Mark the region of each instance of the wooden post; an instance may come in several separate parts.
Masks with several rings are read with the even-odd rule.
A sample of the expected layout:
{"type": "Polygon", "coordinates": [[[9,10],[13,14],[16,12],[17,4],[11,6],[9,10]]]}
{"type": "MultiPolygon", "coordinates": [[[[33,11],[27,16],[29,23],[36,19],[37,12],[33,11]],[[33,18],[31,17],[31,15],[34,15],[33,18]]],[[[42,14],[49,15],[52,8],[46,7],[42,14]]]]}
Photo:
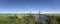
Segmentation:
{"type": "Polygon", "coordinates": [[[39,12],[38,16],[39,14],[38,19],[38,23],[36,24],[40,24],[40,17],[39,19],[40,15],[40,10],[39,12]]]}
{"type": "Polygon", "coordinates": [[[40,10],[39,12],[39,17],[40,15],[40,10]]]}

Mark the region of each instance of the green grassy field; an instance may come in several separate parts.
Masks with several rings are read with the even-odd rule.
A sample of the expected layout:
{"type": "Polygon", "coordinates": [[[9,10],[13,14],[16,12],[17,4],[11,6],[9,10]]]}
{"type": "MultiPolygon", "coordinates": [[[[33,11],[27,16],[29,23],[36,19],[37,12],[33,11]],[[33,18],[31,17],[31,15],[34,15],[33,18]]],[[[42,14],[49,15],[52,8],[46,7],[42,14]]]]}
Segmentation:
{"type": "MultiPolygon", "coordinates": [[[[25,24],[25,22],[24,22],[25,20],[23,19],[23,17],[26,17],[29,16],[29,14],[0,14],[0,24],[25,24]],[[18,18],[16,18],[17,16],[18,18]]],[[[37,17],[38,15],[37,14],[32,14],[33,16],[37,17]]],[[[32,22],[29,22],[32,23],[32,22]]],[[[32,20],[31,21],[32,21],[32,20]]]]}
{"type": "MultiPolygon", "coordinates": [[[[37,23],[35,22],[40,23],[36,21],[38,21],[39,14],[0,14],[0,24],[24,24],[28,23],[30,24],[34,24],[37,23]],[[30,17],[32,16],[36,18],[34,18],[30,17]],[[31,21],[31,19],[32,19],[32,20],[31,21]]],[[[43,14],[46,16],[56,16],[60,17],[60,14],[43,14]]],[[[44,22],[47,24],[49,23],[44,22]]]]}
{"type": "MultiPolygon", "coordinates": [[[[15,16],[15,15],[19,18],[22,18],[24,16],[29,16],[29,14],[4,14],[0,14],[0,16],[5,16],[3,17],[11,16],[15,16]]],[[[31,14],[34,16],[38,16],[38,14],[31,14]]]]}
{"type": "Polygon", "coordinates": [[[56,16],[60,17],[60,14],[44,14],[47,16],[56,16]]]}

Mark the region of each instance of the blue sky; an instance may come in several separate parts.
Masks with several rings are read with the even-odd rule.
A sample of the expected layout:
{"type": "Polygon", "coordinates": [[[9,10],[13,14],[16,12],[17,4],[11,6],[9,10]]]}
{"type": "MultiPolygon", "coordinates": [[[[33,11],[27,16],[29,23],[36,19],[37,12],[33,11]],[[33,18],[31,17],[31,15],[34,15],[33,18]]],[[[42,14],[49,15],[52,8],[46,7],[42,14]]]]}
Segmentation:
{"type": "Polygon", "coordinates": [[[43,13],[55,13],[53,12],[58,13],[60,12],[60,0],[0,0],[0,13],[19,13],[28,12],[32,11],[30,12],[39,12],[39,11],[43,13]]]}

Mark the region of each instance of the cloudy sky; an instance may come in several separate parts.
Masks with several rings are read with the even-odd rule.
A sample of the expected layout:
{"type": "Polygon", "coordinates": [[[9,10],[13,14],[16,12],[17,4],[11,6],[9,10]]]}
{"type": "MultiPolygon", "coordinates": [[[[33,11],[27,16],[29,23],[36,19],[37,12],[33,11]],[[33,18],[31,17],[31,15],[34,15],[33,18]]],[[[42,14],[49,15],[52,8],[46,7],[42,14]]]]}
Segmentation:
{"type": "Polygon", "coordinates": [[[60,11],[60,0],[0,0],[0,13],[19,13],[28,12],[32,11],[30,12],[39,12],[39,11],[43,13],[59,13],[60,11]]]}

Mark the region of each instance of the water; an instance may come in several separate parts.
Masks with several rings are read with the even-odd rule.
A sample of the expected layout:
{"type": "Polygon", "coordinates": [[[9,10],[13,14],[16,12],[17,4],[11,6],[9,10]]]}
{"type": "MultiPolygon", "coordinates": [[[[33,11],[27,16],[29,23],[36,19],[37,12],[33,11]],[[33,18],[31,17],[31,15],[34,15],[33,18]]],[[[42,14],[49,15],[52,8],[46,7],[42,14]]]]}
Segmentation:
{"type": "Polygon", "coordinates": [[[39,16],[39,21],[45,21],[49,18],[46,16],[43,15],[39,16]]]}

